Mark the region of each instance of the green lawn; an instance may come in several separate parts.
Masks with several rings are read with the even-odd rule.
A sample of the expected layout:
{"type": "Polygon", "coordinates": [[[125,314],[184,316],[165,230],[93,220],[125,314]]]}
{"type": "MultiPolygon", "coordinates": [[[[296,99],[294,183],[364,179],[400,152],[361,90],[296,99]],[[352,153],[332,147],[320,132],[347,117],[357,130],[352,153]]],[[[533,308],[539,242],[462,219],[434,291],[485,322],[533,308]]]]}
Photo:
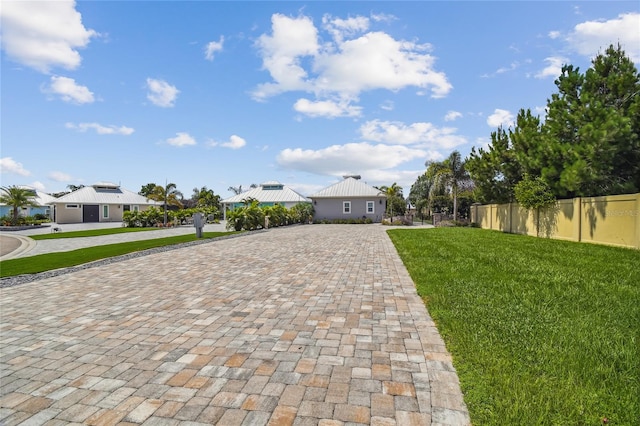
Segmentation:
{"type": "Polygon", "coordinates": [[[389,234],[452,355],[472,421],[476,425],[601,425],[606,417],[611,425],[640,425],[640,251],[636,250],[536,238],[471,228],[439,228],[418,230],[388,230],[389,234]]]}
{"type": "Polygon", "coordinates": [[[196,238],[195,234],[184,235],[114,244],[104,245],[63,252],[51,253],[28,257],[5,260],[0,263],[0,277],[5,277],[36,273],[56,269],[74,266],[98,260],[153,248],[184,243],[198,240],[215,238],[235,234],[239,232],[204,232],[201,239],[196,238]]]}
{"type": "Polygon", "coordinates": [[[42,240],[66,238],[73,238],[84,237],[99,236],[132,232],[151,231],[161,231],[163,228],[146,227],[148,228],[122,227],[115,228],[109,228],[89,230],[76,231],[41,234],[28,236],[35,240],[42,240]]]}

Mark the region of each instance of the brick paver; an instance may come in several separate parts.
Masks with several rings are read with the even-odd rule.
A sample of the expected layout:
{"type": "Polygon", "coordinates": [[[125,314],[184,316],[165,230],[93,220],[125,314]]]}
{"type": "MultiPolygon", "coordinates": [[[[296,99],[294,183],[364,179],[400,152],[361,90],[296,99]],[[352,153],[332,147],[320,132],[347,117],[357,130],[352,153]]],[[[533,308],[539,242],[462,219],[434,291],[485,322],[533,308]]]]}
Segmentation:
{"type": "Polygon", "coordinates": [[[0,338],[0,423],[8,425],[27,424],[150,424],[299,425],[369,424],[388,425],[470,424],[452,361],[414,286],[385,231],[381,225],[313,225],[272,229],[266,232],[174,250],[92,268],[1,290],[2,304],[0,338]]]}

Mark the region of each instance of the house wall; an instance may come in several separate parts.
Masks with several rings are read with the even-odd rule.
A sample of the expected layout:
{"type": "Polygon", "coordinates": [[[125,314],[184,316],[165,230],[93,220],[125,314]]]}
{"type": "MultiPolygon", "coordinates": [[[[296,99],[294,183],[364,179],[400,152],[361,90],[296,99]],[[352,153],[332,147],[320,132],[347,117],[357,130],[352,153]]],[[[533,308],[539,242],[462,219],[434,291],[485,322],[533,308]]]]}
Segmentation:
{"type": "MultiPolygon", "coordinates": [[[[42,214],[47,215],[50,210],[50,206],[39,206],[35,207],[27,207],[19,210],[18,214],[23,217],[28,216],[34,216],[37,214],[42,214]]],[[[13,215],[13,207],[6,205],[2,205],[0,208],[0,217],[7,216],[9,217],[13,215]]]]}
{"type": "MultiPolygon", "coordinates": [[[[55,222],[59,224],[83,223],[83,211],[82,204],[78,204],[79,208],[74,208],[70,209],[65,207],[65,204],[61,203],[56,203],[55,222]]],[[[99,204],[99,222],[121,222],[123,218],[124,209],[122,204],[108,204],[109,208],[108,217],[103,217],[103,208],[105,204],[99,204]]],[[[150,206],[148,205],[138,205],[139,211],[146,211],[150,206]]],[[[133,205],[131,205],[131,210],[133,210],[133,205]]]]}
{"type": "Polygon", "coordinates": [[[538,210],[527,210],[514,203],[506,204],[476,205],[472,206],[472,221],[484,228],[519,234],[582,242],[587,242],[635,248],[640,248],[640,193],[610,196],[578,198],[558,201],[550,207],[538,210]]]}
{"type": "Polygon", "coordinates": [[[314,220],[320,221],[324,219],[330,220],[339,219],[360,219],[364,217],[370,218],[373,222],[381,222],[383,217],[386,205],[384,198],[376,197],[369,197],[365,198],[353,198],[325,199],[319,198],[313,200],[313,206],[315,211],[314,216],[314,220]],[[343,201],[351,201],[351,212],[348,214],[343,213],[343,201]],[[374,201],[374,214],[369,214],[366,210],[366,201],[374,201]]]}

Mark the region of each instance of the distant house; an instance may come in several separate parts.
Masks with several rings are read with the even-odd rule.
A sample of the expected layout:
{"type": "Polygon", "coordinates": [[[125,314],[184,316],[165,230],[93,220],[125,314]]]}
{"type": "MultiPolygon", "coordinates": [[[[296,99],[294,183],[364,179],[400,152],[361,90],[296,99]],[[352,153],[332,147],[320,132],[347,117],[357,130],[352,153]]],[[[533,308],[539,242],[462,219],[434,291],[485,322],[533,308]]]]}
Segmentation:
{"type": "Polygon", "coordinates": [[[375,222],[381,222],[386,208],[386,197],[385,193],[361,181],[359,176],[356,175],[352,176],[345,176],[343,180],[320,191],[308,197],[312,199],[315,212],[314,216],[314,220],[357,219],[368,218],[375,222]]]}
{"type": "Polygon", "coordinates": [[[152,206],[160,206],[161,204],[136,193],[122,188],[118,185],[108,182],[99,182],[93,185],[84,187],[56,199],[51,203],[54,207],[53,220],[59,224],[72,223],[107,222],[119,222],[123,220],[123,213],[127,211],[143,211],[152,206]]]}
{"type": "MultiPolygon", "coordinates": [[[[50,218],[51,210],[50,204],[57,198],[43,192],[39,191],[32,187],[28,186],[19,186],[19,187],[28,191],[31,193],[31,198],[38,206],[26,206],[21,208],[18,213],[21,217],[34,216],[38,214],[44,215],[50,218]]],[[[13,207],[0,202],[0,217],[7,216],[11,216],[13,213],[13,207]]]]}
{"type": "Polygon", "coordinates": [[[221,201],[226,219],[226,211],[231,210],[245,205],[245,200],[254,199],[258,201],[260,206],[273,206],[277,204],[282,205],[288,209],[299,203],[311,203],[311,200],[277,181],[269,181],[262,184],[258,187],[231,197],[221,201]]]}

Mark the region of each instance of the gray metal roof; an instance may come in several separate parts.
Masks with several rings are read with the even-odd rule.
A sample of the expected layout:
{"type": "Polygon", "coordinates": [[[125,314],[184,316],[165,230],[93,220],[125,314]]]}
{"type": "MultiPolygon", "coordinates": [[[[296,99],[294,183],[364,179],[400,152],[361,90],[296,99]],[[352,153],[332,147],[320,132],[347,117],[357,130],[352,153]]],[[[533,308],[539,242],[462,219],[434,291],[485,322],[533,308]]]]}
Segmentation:
{"type": "Polygon", "coordinates": [[[36,195],[35,201],[41,206],[48,205],[56,201],[57,199],[56,197],[40,191],[36,191],[36,195]]]}
{"type": "Polygon", "coordinates": [[[97,185],[84,187],[63,196],[59,198],[55,199],[54,203],[76,204],[123,204],[146,205],[160,205],[161,203],[156,202],[134,192],[115,186],[103,189],[97,185]]]}
{"type": "Polygon", "coordinates": [[[335,198],[358,197],[385,197],[384,193],[374,187],[352,177],[348,177],[343,180],[320,191],[308,197],[312,199],[317,198],[335,198]]]}
{"type": "Polygon", "coordinates": [[[282,189],[264,189],[265,186],[273,186],[282,185],[276,181],[270,181],[264,183],[259,187],[233,196],[222,201],[222,203],[228,204],[235,203],[241,203],[244,199],[252,198],[264,203],[287,203],[310,202],[312,201],[283,184],[282,189]]]}

